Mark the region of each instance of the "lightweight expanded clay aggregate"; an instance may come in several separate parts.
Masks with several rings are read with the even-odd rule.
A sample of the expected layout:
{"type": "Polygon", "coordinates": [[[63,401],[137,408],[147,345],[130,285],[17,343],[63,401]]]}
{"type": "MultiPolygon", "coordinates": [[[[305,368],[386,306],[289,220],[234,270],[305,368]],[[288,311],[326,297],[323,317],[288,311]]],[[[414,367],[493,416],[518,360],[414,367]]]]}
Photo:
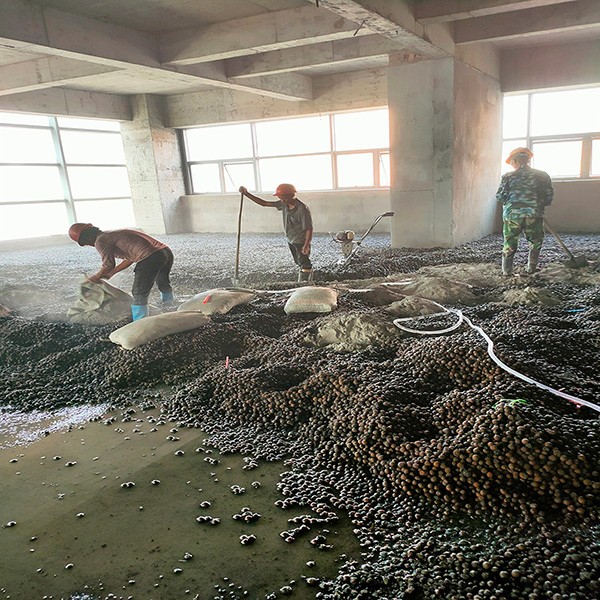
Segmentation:
{"type": "MultiPolygon", "coordinates": [[[[502,372],[488,356],[483,339],[466,326],[440,337],[408,335],[375,337],[369,347],[340,352],[310,343],[329,319],[346,314],[392,322],[391,306],[402,306],[402,289],[412,284],[433,300],[446,293],[444,304],[460,309],[494,340],[496,352],[512,369],[595,404],[600,397],[600,281],[598,236],[566,236],[565,243],[592,262],[578,273],[561,267],[562,251],[546,238],[538,276],[502,278],[499,271],[500,237],[494,236],[450,250],[390,249],[388,236],[372,234],[348,269],[336,265],[340,249],[322,235],[313,244],[316,283],[339,288],[338,308],[329,315],[284,315],[285,295],[261,295],[198,330],[169,337],[126,352],[106,340],[115,326],[87,327],[57,321],[75,299],[79,274],[97,269],[95,250],[72,246],[0,254],[0,303],[29,318],[0,317],[2,403],[12,411],[49,411],[65,407],[110,405],[112,411],[27,446],[0,449],[1,472],[12,501],[0,501],[0,575],[0,598],[44,598],[22,592],[26,582],[45,577],[48,598],[207,598],[430,599],[588,599],[600,597],[600,424],[598,413],[570,403],[502,372]],[[39,491],[37,498],[19,498],[26,480],[39,491]],[[167,510],[145,517],[161,494],[167,510]],[[282,568],[269,570],[271,556],[280,557],[282,568]],[[69,451],[49,455],[69,439],[69,451]],[[509,295],[514,305],[503,299],[506,291],[535,291],[509,295]],[[215,501],[195,490],[209,488],[215,501]],[[107,539],[91,534],[105,527],[107,539]],[[561,303],[543,302],[548,293],[561,303]]],[[[172,281],[178,301],[213,287],[231,285],[236,236],[180,235],[164,237],[176,255],[172,281]]],[[[239,286],[264,289],[294,287],[295,270],[280,236],[243,236],[239,286]]],[[[450,317],[433,316],[408,323],[415,328],[449,327],[450,317]]],[[[129,290],[131,274],[123,274],[118,287],[129,290]]],[[[516,271],[522,271],[526,252],[521,248],[516,271]]]]}

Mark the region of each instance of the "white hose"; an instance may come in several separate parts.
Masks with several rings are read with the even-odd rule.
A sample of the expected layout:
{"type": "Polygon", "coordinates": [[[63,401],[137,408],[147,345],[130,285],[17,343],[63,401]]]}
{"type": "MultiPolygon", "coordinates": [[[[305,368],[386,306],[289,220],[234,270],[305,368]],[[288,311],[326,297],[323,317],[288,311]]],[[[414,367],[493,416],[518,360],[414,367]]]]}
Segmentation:
{"type": "Polygon", "coordinates": [[[442,311],[414,317],[407,317],[394,319],[393,324],[398,328],[406,332],[422,335],[435,335],[448,333],[457,329],[462,324],[464,317],[461,312],[458,316],[458,321],[449,327],[437,330],[420,330],[412,329],[400,324],[402,322],[423,319],[431,316],[447,314],[450,312],[446,307],[431,300],[425,299],[428,302],[442,309],[442,311]]]}
{"type": "MultiPolygon", "coordinates": [[[[464,316],[461,310],[457,309],[448,308],[438,303],[428,299],[418,298],[424,300],[442,309],[440,312],[414,317],[397,318],[393,320],[393,324],[398,328],[406,332],[421,335],[439,335],[448,333],[457,329],[465,322],[482,337],[487,343],[487,351],[491,359],[501,368],[512,375],[526,382],[580,406],[583,405],[600,413],[600,406],[590,402],[555,389],[518,372],[507,365],[495,355],[493,342],[481,327],[474,325],[468,317],[464,316]],[[402,322],[421,319],[431,316],[446,314],[453,313],[457,315],[458,319],[454,324],[446,328],[435,330],[420,330],[409,328],[401,324],[402,322]]],[[[284,290],[244,290],[259,293],[275,294],[295,292],[298,288],[293,288],[284,290]]],[[[344,288],[344,291],[366,291],[364,290],[355,290],[344,288]]],[[[398,282],[399,286],[408,282],[398,282]]]]}
{"type": "Polygon", "coordinates": [[[397,319],[393,321],[395,326],[404,331],[424,335],[442,334],[455,329],[464,321],[484,339],[487,343],[487,351],[492,360],[501,368],[512,375],[526,382],[571,402],[579,406],[583,405],[600,413],[600,406],[593,403],[553,388],[520,373],[508,366],[497,357],[494,351],[494,345],[491,339],[482,328],[472,323],[470,319],[463,314],[461,310],[457,309],[447,308],[434,302],[432,303],[443,308],[444,312],[456,314],[459,318],[458,322],[451,327],[434,331],[421,331],[407,328],[397,322],[410,320],[410,318],[397,319]]]}

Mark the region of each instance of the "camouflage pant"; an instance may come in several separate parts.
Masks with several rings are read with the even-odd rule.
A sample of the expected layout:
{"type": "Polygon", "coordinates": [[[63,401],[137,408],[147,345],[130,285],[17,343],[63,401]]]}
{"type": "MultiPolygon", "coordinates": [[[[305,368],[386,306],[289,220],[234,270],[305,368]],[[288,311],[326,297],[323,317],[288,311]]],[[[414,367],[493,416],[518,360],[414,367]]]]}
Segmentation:
{"type": "Polygon", "coordinates": [[[536,215],[527,215],[521,216],[511,215],[503,219],[503,235],[504,239],[503,248],[503,255],[508,256],[515,254],[521,232],[523,232],[529,244],[530,249],[541,249],[544,237],[543,218],[536,215]]]}

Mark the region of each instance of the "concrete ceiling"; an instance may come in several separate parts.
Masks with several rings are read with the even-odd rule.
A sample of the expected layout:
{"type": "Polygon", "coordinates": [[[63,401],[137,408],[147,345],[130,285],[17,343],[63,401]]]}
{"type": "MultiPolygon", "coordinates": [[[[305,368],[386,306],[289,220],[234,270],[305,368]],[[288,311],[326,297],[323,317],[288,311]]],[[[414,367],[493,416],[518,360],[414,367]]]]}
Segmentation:
{"type": "Polygon", "coordinates": [[[68,12],[154,34],[205,26],[241,18],[256,16],[270,12],[305,6],[307,0],[210,0],[206,1],[198,0],[33,0],[38,6],[57,9],[68,12]]]}
{"type": "Polygon", "coordinates": [[[124,96],[141,93],[171,95],[213,88],[230,88],[264,96],[295,101],[312,100],[312,77],[385,66],[391,60],[435,58],[454,54],[456,48],[482,44],[504,46],[566,43],[583,39],[600,39],[600,0],[0,0],[0,97],[47,94],[53,89],[124,96]]]}

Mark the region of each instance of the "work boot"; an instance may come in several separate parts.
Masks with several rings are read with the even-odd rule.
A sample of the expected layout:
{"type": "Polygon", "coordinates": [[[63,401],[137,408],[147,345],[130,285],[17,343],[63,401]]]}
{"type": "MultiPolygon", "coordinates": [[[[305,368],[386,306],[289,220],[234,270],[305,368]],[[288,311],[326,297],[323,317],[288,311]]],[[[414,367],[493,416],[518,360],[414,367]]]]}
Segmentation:
{"type": "Polygon", "coordinates": [[[173,305],[174,301],[174,296],[172,291],[167,291],[169,292],[161,292],[160,294],[162,303],[166,305],[173,305]]]}
{"type": "Polygon", "coordinates": [[[299,270],[298,282],[311,282],[312,280],[312,270],[299,270]]]}
{"type": "Polygon", "coordinates": [[[527,274],[534,274],[537,270],[538,261],[540,252],[540,249],[530,249],[528,257],[527,274]]]}
{"type": "Polygon", "coordinates": [[[503,276],[513,276],[514,254],[509,256],[503,255],[502,258],[502,272],[503,276]]]}
{"type": "Polygon", "coordinates": [[[149,314],[149,309],[148,305],[131,305],[132,320],[135,321],[148,316],[149,314]]]}

